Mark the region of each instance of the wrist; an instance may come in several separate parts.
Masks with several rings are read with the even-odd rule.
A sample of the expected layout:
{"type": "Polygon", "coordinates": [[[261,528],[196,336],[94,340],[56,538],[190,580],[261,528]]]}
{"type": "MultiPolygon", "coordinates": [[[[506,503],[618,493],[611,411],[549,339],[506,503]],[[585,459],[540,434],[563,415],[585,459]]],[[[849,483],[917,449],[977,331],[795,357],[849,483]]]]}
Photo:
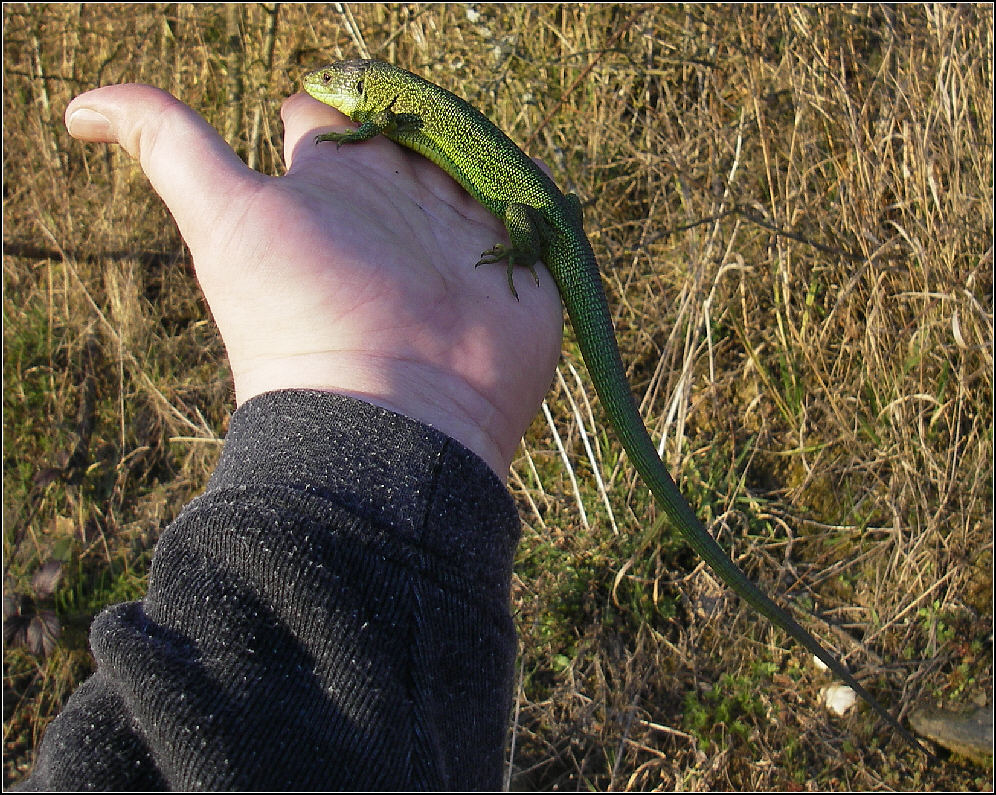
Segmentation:
{"type": "Polygon", "coordinates": [[[233,369],[237,405],[241,406],[256,396],[271,392],[293,390],[312,390],[349,396],[420,422],[447,435],[481,458],[504,483],[521,434],[504,418],[499,408],[486,399],[480,389],[476,389],[457,376],[444,372],[427,373],[424,365],[392,361],[389,367],[379,367],[366,356],[354,356],[344,353],[334,355],[326,354],[295,356],[290,360],[261,360],[233,369]]]}

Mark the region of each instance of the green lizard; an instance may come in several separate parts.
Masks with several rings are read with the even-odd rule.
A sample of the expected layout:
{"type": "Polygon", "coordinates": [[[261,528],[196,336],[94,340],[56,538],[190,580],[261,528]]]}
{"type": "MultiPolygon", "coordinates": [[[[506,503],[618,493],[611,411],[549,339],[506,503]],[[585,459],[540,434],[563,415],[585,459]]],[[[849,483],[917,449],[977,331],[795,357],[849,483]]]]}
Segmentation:
{"type": "Polygon", "coordinates": [[[429,158],[460,183],[467,192],[506,224],[511,246],[499,244],[484,252],[477,265],[506,261],[509,286],[514,296],[513,267],[526,266],[538,282],[534,264],[543,261],[556,282],[599,399],[627,454],[657,500],[691,546],[737,594],[820,659],[908,741],[924,751],[914,737],[858,683],[851,673],[805,629],[754,585],[716,543],[676,487],[661,460],[640,415],[625,374],[595,256],[584,231],[580,201],[574,193],[563,194],[550,178],[513,142],[474,107],[448,91],[399,67],[373,60],[347,60],[305,74],[304,87],[311,96],[341,111],[360,126],[355,131],[318,134],[316,142],[355,143],[382,135],[429,158]]]}

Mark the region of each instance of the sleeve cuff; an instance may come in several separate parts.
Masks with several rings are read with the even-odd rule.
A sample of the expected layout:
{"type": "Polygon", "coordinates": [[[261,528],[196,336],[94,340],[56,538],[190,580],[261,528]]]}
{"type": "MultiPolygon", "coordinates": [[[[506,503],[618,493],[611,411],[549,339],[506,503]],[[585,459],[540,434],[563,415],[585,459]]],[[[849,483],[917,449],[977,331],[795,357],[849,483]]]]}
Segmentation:
{"type": "Polygon", "coordinates": [[[505,487],[482,459],[449,436],[415,420],[349,396],[314,390],[288,390],[262,394],[246,402],[233,414],[222,455],[206,490],[207,494],[232,488],[275,487],[300,491],[339,506],[380,529],[400,536],[395,540],[415,544],[425,552],[458,563],[465,576],[501,582],[507,590],[520,525],[515,504],[505,487]]]}

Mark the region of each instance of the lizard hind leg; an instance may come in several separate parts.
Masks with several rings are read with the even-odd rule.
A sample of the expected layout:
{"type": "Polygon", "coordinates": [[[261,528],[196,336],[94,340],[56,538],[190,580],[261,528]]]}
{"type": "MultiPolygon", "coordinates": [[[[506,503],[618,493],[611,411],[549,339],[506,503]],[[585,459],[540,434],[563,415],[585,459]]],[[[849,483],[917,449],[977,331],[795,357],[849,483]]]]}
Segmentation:
{"type": "Polygon", "coordinates": [[[507,261],[507,276],[509,287],[514,297],[518,300],[518,296],[514,286],[513,275],[515,266],[526,266],[538,287],[539,279],[534,264],[541,259],[550,239],[552,231],[550,225],[539,211],[527,204],[510,202],[506,207],[503,219],[508,232],[511,245],[498,244],[483,253],[475,267],[484,264],[491,264],[507,261]]]}

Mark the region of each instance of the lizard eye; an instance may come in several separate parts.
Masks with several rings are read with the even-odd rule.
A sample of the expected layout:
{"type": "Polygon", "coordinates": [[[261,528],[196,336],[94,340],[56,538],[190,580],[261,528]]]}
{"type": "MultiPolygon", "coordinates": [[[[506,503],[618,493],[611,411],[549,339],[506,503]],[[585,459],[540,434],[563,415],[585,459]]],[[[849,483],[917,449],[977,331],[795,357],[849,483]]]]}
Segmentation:
{"type": "Polygon", "coordinates": [[[332,79],[332,75],[330,71],[326,71],[322,73],[322,79],[324,83],[329,83],[332,79]]]}

